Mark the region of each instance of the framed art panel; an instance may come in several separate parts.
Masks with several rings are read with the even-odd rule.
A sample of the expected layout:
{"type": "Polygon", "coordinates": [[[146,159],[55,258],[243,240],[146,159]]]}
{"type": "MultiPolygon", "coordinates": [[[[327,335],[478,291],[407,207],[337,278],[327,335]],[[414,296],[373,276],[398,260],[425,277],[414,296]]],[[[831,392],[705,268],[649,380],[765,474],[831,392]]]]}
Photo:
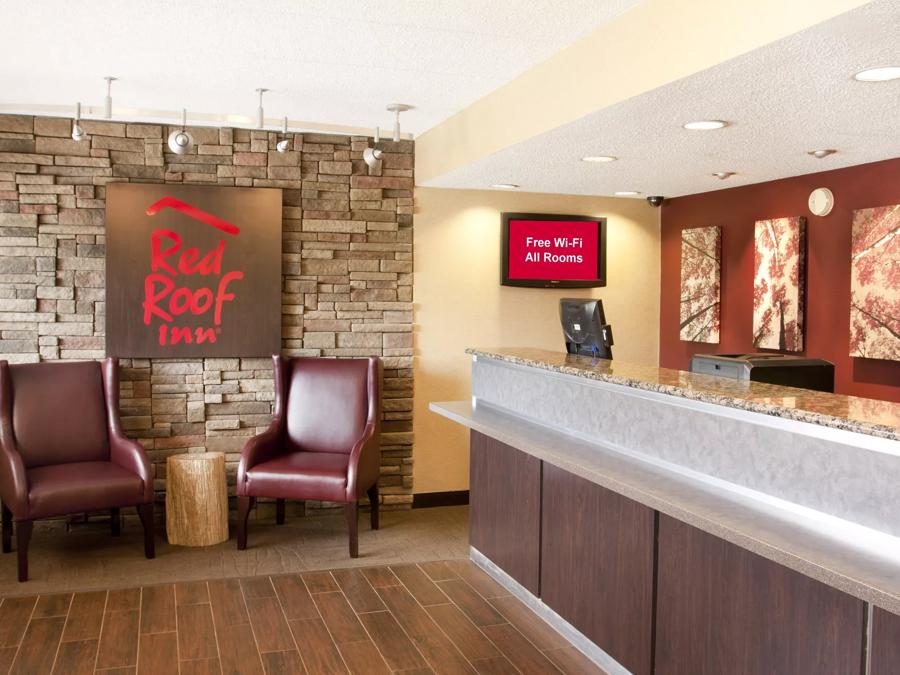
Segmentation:
{"type": "Polygon", "coordinates": [[[852,225],[851,268],[850,350],[850,356],[900,361],[900,204],[854,211],[852,225]]]}
{"type": "Polygon", "coordinates": [[[711,343],[719,343],[721,276],[721,243],[722,229],[718,225],[684,229],[681,234],[680,318],[680,339],[684,341],[711,343]]]}
{"type": "Polygon", "coordinates": [[[756,221],[754,236],[753,345],[757,348],[799,352],[804,348],[804,317],[806,230],[806,220],[802,217],[788,217],[784,218],[756,221]]]}

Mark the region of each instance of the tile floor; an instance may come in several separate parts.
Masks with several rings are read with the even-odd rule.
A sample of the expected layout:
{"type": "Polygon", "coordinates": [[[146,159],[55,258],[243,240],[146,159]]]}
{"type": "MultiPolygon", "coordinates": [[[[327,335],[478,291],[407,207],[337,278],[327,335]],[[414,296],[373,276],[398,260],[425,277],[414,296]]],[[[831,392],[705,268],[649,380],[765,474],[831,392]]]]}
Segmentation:
{"type": "Polygon", "coordinates": [[[274,514],[262,508],[251,517],[249,549],[237,552],[234,539],[211,548],[170,547],[160,532],[156,560],[143,558],[141,528],[136,518],[126,519],[121,536],[113,539],[103,518],[68,529],[61,522],[37,527],[30,548],[30,581],[17,583],[15,554],[0,556],[0,673],[125,674],[228,673],[409,673],[600,673],[595,666],[468,559],[468,513],[467,506],[383,512],[379,532],[369,530],[367,513],[360,516],[360,559],[348,558],[344,517],[338,512],[290,517],[284,526],[274,525],[274,514]]]}
{"type": "Polygon", "coordinates": [[[453,560],[287,574],[148,585],[111,590],[69,592],[7,597],[0,605],[0,673],[204,674],[349,673],[371,675],[396,672],[418,675],[428,673],[598,673],[602,672],[470,561],[453,560]]]}

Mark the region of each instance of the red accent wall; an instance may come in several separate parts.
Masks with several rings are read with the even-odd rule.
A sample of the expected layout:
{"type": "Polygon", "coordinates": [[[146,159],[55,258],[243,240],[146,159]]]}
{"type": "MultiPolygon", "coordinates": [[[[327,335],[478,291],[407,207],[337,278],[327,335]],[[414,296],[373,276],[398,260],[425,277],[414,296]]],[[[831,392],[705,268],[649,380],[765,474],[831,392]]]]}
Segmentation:
{"type": "Polygon", "coordinates": [[[824,358],[835,364],[835,391],[841,393],[900,402],[900,362],[849,357],[850,258],[852,210],[900,203],[900,158],[881,162],[672,199],[661,208],[661,271],[660,366],[687,370],[693,353],[738,353],[755,351],[752,345],[753,240],[755,220],[800,215],[807,217],[807,294],[804,356],[824,358]],[[723,227],[721,332],[719,345],[682,342],[679,337],[680,231],[685,228],[718,224],[723,227]],[[809,192],[818,187],[828,187],[835,195],[835,208],[827,217],[818,217],[810,214],[807,204],[809,192]]]}

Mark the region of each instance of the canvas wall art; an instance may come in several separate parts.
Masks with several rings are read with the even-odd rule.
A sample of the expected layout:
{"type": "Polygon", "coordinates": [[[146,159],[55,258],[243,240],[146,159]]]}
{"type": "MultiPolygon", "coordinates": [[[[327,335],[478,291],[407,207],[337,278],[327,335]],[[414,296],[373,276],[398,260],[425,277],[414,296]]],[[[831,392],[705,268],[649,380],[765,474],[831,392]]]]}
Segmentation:
{"type": "Polygon", "coordinates": [[[707,343],[718,343],[720,326],[721,256],[721,228],[716,226],[682,229],[680,295],[680,340],[707,343]]]}
{"type": "Polygon", "coordinates": [[[783,218],[757,221],[755,225],[754,283],[753,298],[753,345],[757,348],[799,352],[803,350],[804,341],[805,240],[806,220],[801,217],[783,218]]]}
{"type": "Polygon", "coordinates": [[[854,211],[852,225],[851,270],[850,356],[900,361],[900,204],[854,211]]]}

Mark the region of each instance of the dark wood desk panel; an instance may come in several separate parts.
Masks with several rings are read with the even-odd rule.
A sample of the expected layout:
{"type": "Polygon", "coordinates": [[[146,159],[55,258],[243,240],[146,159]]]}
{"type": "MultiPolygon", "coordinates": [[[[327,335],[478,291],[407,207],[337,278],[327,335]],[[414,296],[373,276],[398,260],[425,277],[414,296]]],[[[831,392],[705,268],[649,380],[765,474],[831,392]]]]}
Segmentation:
{"type": "Polygon", "coordinates": [[[802,675],[855,675],[862,672],[865,603],[857,599],[665,515],[660,515],[658,542],[658,580],[656,658],[656,675],[768,675],[779,674],[802,675]]]}
{"type": "Polygon", "coordinates": [[[470,463],[470,544],[478,550],[535,595],[539,595],[541,504],[540,500],[541,480],[541,461],[508,445],[476,432],[472,432],[470,463]]]}
{"type": "Polygon", "coordinates": [[[870,675],[897,675],[900,671],[900,617],[877,607],[873,611],[873,618],[870,660],[870,675]]]}
{"type": "Polygon", "coordinates": [[[652,667],[653,589],[654,577],[655,512],[647,507],[545,462],[543,469],[543,495],[541,593],[542,600],[592,641],[636,675],[650,674],[652,667]]]}

